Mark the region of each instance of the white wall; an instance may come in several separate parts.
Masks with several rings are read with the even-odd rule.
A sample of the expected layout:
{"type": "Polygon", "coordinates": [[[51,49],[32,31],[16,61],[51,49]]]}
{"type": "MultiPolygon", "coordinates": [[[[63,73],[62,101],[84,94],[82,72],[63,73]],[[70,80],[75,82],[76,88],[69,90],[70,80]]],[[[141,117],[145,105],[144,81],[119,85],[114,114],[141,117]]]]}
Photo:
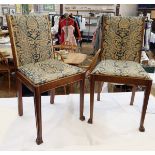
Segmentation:
{"type": "Polygon", "coordinates": [[[116,5],[114,4],[64,4],[63,7],[63,12],[66,13],[70,13],[77,14],[77,11],[75,10],[80,10],[78,11],[79,15],[88,16],[89,16],[89,9],[90,10],[102,11],[108,9],[112,9],[114,12],[115,10],[116,5]],[[88,10],[88,11],[79,11],[81,10],[88,10]],[[67,8],[69,9],[66,9],[67,8]],[[72,11],[69,11],[70,10],[72,11]]]}
{"type": "MultiPolygon", "coordinates": [[[[71,5],[67,4],[69,5],[64,4],[64,13],[66,12],[65,9],[66,11],[65,7],[67,7],[67,6],[71,8],[74,7],[76,7],[78,9],[83,8],[87,8],[85,7],[95,9],[97,9],[95,10],[102,9],[100,10],[110,8],[115,9],[115,5],[101,4],[102,5],[92,4],[86,4],[88,5],[83,4],[79,5],[81,4],[72,5],[74,4],[71,5]]],[[[136,16],[137,14],[137,5],[135,4],[121,4],[120,7],[120,12],[121,16],[136,16]]],[[[59,14],[60,12],[60,6],[59,4],[55,4],[55,13],[59,14]]],[[[0,15],[3,16],[2,13],[2,6],[0,3],[0,15]]],[[[5,17],[4,19],[4,24],[5,22],[5,17]]],[[[82,12],[78,13],[81,14],[82,14],[82,12]]],[[[88,14],[88,12],[85,13],[88,14]]],[[[76,13],[75,11],[74,13],[76,13]]]]}
{"type": "MultiPolygon", "coordinates": [[[[115,11],[116,4],[110,4],[112,5],[104,4],[99,4],[101,5],[97,4],[86,4],[88,5],[84,4],[75,4],[77,5],[73,4],[64,4],[64,13],[69,11],[66,11],[65,7],[69,7],[71,9],[74,7],[77,9],[83,8],[81,9],[89,8],[97,10],[108,9],[114,9],[115,11]]],[[[137,16],[137,4],[120,4],[120,14],[123,16],[137,16]]],[[[76,15],[76,12],[72,12],[73,14],[75,13],[76,15]]],[[[82,14],[82,12],[79,12],[79,14],[82,14]]]]}
{"type": "Polygon", "coordinates": [[[120,15],[123,16],[137,16],[137,4],[120,4],[120,15]]]}
{"type": "Polygon", "coordinates": [[[8,13],[10,8],[11,9],[15,8],[15,5],[13,4],[10,5],[6,4],[0,4],[0,16],[4,17],[3,18],[3,25],[6,25],[6,17],[7,16],[3,15],[2,8],[4,7],[8,8],[8,13]]]}
{"type": "MultiPolygon", "coordinates": [[[[55,4],[55,11],[54,12],[50,12],[53,13],[60,14],[60,4],[55,4]]],[[[40,13],[45,13],[45,14],[49,12],[43,10],[43,5],[41,3],[39,6],[40,13]]]]}
{"type": "MultiPolygon", "coordinates": [[[[120,7],[120,14],[123,16],[133,16],[137,15],[137,5],[135,4],[121,4],[120,7]]],[[[115,5],[111,5],[103,4],[99,5],[91,4],[92,5],[88,4],[87,5],[83,4],[79,5],[81,4],[76,5],[78,4],[74,5],[65,5],[64,3],[64,13],[66,12],[65,10],[65,6],[70,6],[68,7],[75,6],[77,7],[75,8],[79,8],[83,7],[83,8],[87,7],[95,9],[97,8],[99,9],[114,8],[115,8],[115,5]]],[[[59,14],[60,10],[60,6],[59,4],[55,4],[55,12],[59,14]]],[[[2,8],[1,10],[2,5],[0,3],[0,15],[2,15],[2,8]]]]}

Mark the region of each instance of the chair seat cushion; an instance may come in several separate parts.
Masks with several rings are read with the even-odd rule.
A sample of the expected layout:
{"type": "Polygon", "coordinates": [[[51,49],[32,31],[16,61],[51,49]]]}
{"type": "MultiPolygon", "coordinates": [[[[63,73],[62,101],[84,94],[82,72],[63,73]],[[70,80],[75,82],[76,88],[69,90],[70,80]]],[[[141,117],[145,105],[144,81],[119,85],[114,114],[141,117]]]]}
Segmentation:
{"type": "Polygon", "coordinates": [[[51,59],[49,59],[45,61],[39,61],[41,62],[27,64],[23,66],[19,67],[19,71],[21,72],[27,77],[35,84],[41,84],[54,80],[62,78],[68,76],[73,75],[75,74],[85,72],[81,68],[74,66],[69,65],[57,60],[51,59]]]}
{"type": "Polygon", "coordinates": [[[92,72],[94,74],[101,74],[114,76],[118,76],[133,77],[137,78],[150,79],[149,75],[148,74],[139,63],[131,61],[112,60],[102,60],[96,67],[92,72]]]}

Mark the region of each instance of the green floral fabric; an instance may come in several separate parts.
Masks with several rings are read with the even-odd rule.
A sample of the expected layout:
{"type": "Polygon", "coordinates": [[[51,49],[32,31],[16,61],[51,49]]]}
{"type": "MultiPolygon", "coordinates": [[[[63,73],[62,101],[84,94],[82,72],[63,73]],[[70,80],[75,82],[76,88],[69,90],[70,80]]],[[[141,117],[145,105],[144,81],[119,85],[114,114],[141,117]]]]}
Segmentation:
{"type": "Polygon", "coordinates": [[[140,62],[140,54],[142,47],[143,37],[144,25],[144,21],[142,17],[121,17],[117,16],[113,17],[109,17],[105,16],[107,17],[103,17],[103,47],[102,60],[108,59],[117,60],[126,60],[131,61],[140,62]]]}
{"type": "Polygon", "coordinates": [[[131,77],[147,79],[150,79],[149,75],[147,73],[139,63],[133,61],[129,61],[113,60],[102,60],[96,67],[92,72],[92,74],[99,74],[115,76],[131,77]]]}
{"type": "Polygon", "coordinates": [[[13,37],[14,43],[13,42],[15,49],[15,53],[17,61],[17,67],[27,64],[32,63],[43,61],[52,57],[51,44],[51,34],[50,29],[49,20],[48,16],[44,15],[11,15],[10,14],[9,19],[11,25],[11,29],[13,33],[13,37]]]}
{"type": "Polygon", "coordinates": [[[27,65],[21,66],[19,67],[19,71],[23,73],[35,84],[41,84],[54,80],[62,78],[68,76],[73,75],[75,74],[85,72],[81,68],[74,66],[69,65],[64,63],[63,62],[52,59],[50,59],[48,60],[35,63],[25,64],[27,65]]]}

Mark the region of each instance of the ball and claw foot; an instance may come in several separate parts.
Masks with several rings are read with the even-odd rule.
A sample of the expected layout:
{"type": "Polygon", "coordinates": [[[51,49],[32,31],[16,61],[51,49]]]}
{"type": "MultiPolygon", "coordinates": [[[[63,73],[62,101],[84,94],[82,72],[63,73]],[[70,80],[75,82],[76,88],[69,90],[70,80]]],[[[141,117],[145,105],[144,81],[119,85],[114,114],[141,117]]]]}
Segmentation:
{"type": "Polygon", "coordinates": [[[86,120],[85,119],[85,116],[81,116],[80,119],[82,121],[86,120]]]}
{"type": "Polygon", "coordinates": [[[88,121],[89,124],[92,124],[93,123],[91,117],[88,121]]]}
{"type": "Polygon", "coordinates": [[[145,132],[145,128],[142,126],[140,126],[139,129],[140,132],[145,132]]]}
{"type": "Polygon", "coordinates": [[[42,138],[37,138],[36,141],[37,145],[39,145],[43,143],[43,142],[42,138]]]}

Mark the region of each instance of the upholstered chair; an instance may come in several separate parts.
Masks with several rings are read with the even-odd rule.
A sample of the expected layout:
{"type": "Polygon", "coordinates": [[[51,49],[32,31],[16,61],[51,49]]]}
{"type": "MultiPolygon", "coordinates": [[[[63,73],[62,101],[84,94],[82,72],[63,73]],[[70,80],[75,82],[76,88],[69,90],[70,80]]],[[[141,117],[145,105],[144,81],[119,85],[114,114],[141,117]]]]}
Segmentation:
{"type": "MultiPolygon", "coordinates": [[[[17,88],[18,94],[18,105],[19,115],[22,116],[23,114],[22,91],[22,84],[28,87],[34,94],[34,102],[36,122],[37,134],[36,143],[40,145],[43,141],[42,136],[42,132],[41,99],[41,93],[52,90],[58,87],[68,84],[76,82],[80,82],[80,120],[84,121],[85,117],[83,116],[84,94],[84,84],[85,74],[83,70],[78,67],[69,65],[57,60],[55,60],[53,54],[51,46],[51,36],[49,19],[47,15],[7,15],[7,22],[9,29],[10,38],[14,61],[16,69],[17,88]]],[[[53,100],[50,101],[53,102],[53,100]]]]}
{"type": "MultiPolygon", "coordinates": [[[[152,82],[149,76],[143,68],[140,63],[141,57],[141,53],[143,40],[144,24],[144,19],[140,17],[122,17],[114,16],[116,17],[111,17],[103,16],[103,33],[100,61],[93,71],[91,72],[90,77],[90,117],[87,123],[92,123],[93,121],[94,94],[94,89],[96,81],[100,84],[102,82],[118,83],[130,85],[133,85],[133,92],[131,100],[131,106],[134,99],[135,87],[137,86],[141,86],[145,88],[144,94],[144,98],[142,110],[139,130],[143,132],[145,130],[144,126],[143,126],[147,107],[151,88],[152,82]]],[[[100,91],[98,94],[98,100],[100,100],[100,91]]]]}

